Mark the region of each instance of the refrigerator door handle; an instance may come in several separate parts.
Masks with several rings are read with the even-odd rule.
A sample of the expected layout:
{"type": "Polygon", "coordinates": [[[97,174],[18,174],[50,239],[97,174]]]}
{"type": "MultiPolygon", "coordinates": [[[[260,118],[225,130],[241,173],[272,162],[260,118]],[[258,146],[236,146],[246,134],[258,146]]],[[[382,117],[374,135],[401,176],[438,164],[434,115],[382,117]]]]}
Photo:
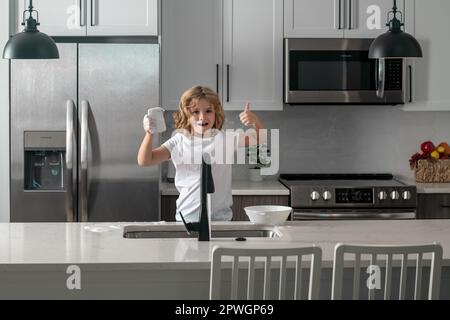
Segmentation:
{"type": "Polygon", "coordinates": [[[66,192],[67,196],[66,203],[66,222],[75,222],[76,218],[74,208],[73,168],[73,144],[75,136],[74,135],[74,116],[75,104],[73,100],[68,100],[66,103],[67,112],[66,113],[66,163],[67,175],[66,192]]]}
{"type": "Polygon", "coordinates": [[[88,222],[88,199],[87,195],[88,191],[87,183],[88,157],[88,120],[89,104],[87,100],[83,100],[81,104],[81,138],[80,165],[81,169],[80,176],[80,184],[81,206],[81,222],[88,222]]]}

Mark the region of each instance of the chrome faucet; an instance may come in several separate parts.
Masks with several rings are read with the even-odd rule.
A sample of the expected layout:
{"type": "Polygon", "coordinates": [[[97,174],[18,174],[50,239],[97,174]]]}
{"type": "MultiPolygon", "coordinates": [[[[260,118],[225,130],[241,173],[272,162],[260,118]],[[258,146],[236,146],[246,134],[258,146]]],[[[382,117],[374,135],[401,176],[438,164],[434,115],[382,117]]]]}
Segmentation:
{"type": "Polygon", "coordinates": [[[210,241],[210,216],[208,213],[208,194],[211,194],[215,192],[214,182],[211,169],[211,164],[210,159],[208,154],[204,154],[202,158],[201,172],[200,199],[200,203],[201,211],[199,217],[199,222],[189,223],[186,222],[181,212],[180,211],[180,215],[188,233],[191,234],[191,232],[197,232],[199,241],[210,241]]]}

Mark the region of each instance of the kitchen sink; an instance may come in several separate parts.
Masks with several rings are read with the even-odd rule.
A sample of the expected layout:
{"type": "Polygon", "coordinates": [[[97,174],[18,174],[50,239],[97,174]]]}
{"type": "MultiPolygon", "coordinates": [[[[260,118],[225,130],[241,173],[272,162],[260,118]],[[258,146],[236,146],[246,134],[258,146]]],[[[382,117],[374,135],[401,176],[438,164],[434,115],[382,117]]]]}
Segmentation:
{"type": "MultiPolygon", "coordinates": [[[[124,227],[123,237],[128,238],[139,239],[143,238],[145,239],[152,238],[150,239],[159,238],[195,238],[199,236],[196,233],[188,234],[184,228],[184,226],[163,226],[141,225],[130,225],[124,227]]],[[[212,227],[211,234],[212,238],[273,238],[280,237],[273,227],[256,226],[248,225],[246,226],[235,226],[231,228],[224,226],[217,226],[216,228],[212,227]]]]}

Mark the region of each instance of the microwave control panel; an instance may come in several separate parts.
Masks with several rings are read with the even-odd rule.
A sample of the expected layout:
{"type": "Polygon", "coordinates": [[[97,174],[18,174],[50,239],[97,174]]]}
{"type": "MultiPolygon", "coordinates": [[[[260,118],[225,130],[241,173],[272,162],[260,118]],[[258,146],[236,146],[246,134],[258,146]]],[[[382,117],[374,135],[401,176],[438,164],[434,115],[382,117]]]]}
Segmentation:
{"type": "Polygon", "coordinates": [[[403,66],[403,60],[401,59],[386,59],[386,82],[385,89],[388,90],[402,90],[402,86],[403,66]]]}

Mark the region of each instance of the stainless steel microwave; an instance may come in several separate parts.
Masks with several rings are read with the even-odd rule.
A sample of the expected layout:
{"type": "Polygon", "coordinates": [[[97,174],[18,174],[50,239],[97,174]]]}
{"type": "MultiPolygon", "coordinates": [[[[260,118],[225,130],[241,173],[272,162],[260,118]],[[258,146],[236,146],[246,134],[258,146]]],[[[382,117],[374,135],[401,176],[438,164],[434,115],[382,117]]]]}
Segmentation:
{"type": "Polygon", "coordinates": [[[294,104],[404,104],[406,99],[405,78],[406,71],[403,59],[389,59],[377,60],[368,58],[368,51],[373,39],[349,39],[335,38],[331,39],[287,38],[285,42],[285,81],[284,85],[285,95],[285,103],[294,104]]]}

